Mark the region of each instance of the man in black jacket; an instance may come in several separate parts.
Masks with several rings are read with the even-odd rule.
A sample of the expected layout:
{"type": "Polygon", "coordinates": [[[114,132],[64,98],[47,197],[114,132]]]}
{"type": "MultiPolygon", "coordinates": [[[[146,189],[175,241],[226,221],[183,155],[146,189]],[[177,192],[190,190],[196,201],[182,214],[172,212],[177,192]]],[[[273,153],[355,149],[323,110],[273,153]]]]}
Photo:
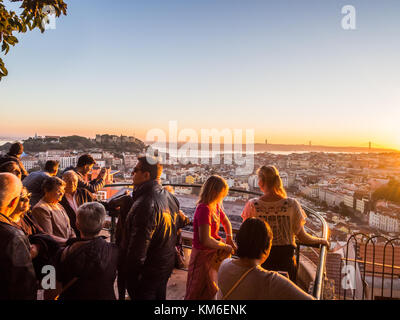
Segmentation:
{"type": "Polygon", "coordinates": [[[132,208],[128,214],[121,247],[123,254],[127,290],[132,300],[165,300],[167,283],[174,267],[175,259],[175,248],[177,237],[177,222],[179,210],[179,203],[177,199],[160,185],[159,181],[162,171],[162,165],[158,163],[156,159],[148,157],[140,157],[133,173],[133,182],[135,189],[132,208]]]}
{"type": "Polygon", "coordinates": [[[28,239],[22,231],[14,226],[10,218],[18,203],[22,188],[22,183],[15,175],[8,173],[0,173],[0,300],[36,300],[36,278],[30,253],[31,247],[28,239]]]}

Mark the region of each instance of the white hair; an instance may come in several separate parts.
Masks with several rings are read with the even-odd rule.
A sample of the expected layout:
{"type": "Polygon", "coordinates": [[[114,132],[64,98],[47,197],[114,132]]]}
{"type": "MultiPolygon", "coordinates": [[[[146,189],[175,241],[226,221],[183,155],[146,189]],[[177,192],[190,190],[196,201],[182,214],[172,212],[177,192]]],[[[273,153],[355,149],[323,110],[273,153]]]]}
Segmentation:
{"type": "Polygon", "coordinates": [[[103,226],[105,219],[106,215],[106,211],[103,205],[97,202],[89,202],[82,205],[78,208],[77,215],[77,219],[79,226],[79,230],[84,234],[93,235],[91,234],[96,234],[100,232],[103,226]]]}
{"type": "Polygon", "coordinates": [[[71,170],[67,170],[69,171],[64,172],[62,176],[63,179],[67,177],[71,176],[77,179],[78,179],[78,176],[75,171],[71,170]]]}

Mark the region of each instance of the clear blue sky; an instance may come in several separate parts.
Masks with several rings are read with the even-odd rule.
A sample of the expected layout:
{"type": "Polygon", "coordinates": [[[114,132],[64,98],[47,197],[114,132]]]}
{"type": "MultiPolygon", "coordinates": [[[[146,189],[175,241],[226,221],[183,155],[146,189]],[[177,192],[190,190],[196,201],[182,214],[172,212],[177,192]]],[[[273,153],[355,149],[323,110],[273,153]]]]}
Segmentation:
{"type": "Polygon", "coordinates": [[[73,134],[93,136],[97,133],[134,134],[143,139],[148,129],[156,128],[167,129],[169,120],[178,120],[179,128],[254,128],[257,142],[267,138],[271,143],[307,143],[310,139],[315,144],[367,146],[368,140],[382,146],[400,147],[400,129],[398,123],[400,112],[400,18],[400,0],[297,1],[235,0],[115,0],[65,0],[68,4],[68,15],[57,20],[55,30],[29,32],[19,36],[20,42],[4,59],[10,74],[0,84],[0,112],[2,120],[0,135],[73,134]],[[356,8],[357,30],[343,30],[341,26],[341,8],[349,3],[356,8]]]}

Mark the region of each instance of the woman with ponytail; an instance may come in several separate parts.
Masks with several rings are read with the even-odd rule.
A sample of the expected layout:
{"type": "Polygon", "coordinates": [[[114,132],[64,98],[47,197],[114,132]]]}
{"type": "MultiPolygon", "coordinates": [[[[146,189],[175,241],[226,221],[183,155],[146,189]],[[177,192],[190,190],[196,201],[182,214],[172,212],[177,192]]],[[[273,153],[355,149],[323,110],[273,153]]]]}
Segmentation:
{"type": "Polygon", "coordinates": [[[242,214],[243,220],[253,217],[261,219],[267,222],[270,226],[273,232],[273,241],[270,255],[268,260],[262,264],[263,269],[278,271],[287,271],[292,282],[296,280],[296,259],[295,261],[296,238],[302,243],[311,245],[317,244],[330,246],[325,239],[314,237],[307,233],[304,228],[307,216],[296,199],[288,198],[278,171],[275,166],[263,166],[257,170],[258,184],[263,194],[260,198],[252,199],[247,202],[242,214]]]}

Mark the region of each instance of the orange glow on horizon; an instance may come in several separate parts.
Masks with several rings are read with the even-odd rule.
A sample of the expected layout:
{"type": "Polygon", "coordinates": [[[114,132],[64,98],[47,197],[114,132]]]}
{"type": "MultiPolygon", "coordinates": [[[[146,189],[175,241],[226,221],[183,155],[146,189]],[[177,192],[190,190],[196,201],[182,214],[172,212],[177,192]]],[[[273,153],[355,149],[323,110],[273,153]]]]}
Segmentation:
{"type": "MultiPolygon", "coordinates": [[[[374,137],[373,139],[368,137],[364,134],[357,135],[340,132],[336,133],[331,131],[327,132],[303,132],[299,131],[295,132],[269,132],[255,129],[254,143],[259,144],[265,144],[265,139],[270,144],[308,145],[311,140],[313,146],[348,147],[363,147],[367,148],[370,140],[372,144],[372,148],[400,150],[400,135],[378,134],[371,133],[368,135],[374,137]]],[[[29,137],[33,137],[36,133],[40,136],[66,136],[77,135],[95,139],[96,134],[122,135],[127,136],[133,136],[145,142],[147,133],[151,128],[142,124],[141,126],[129,125],[114,127],[109,126],[99,127],[99,123],[87,121],[88,125],[77,125],[76,129],[71,130],[71,127],[66,125],[54,125],[43,128],[25,126],[21,126],[18,131],[12,123],[7,122],[0,132],[0,136],[29,137]]],[[[159,128],[165,132],[168,141],[169,135],[168,126],[159,128]]],[[[200,129],[192,128],[197,132],[199,143],[201,138],[200,129]]],[[[245,131],[246,127],[243,127],[243,143],[246,143],[245,138],[245,131]]],[[[178,131],[188,128],[179,125],[178,131]]],[[[209,128],[205,126],[205,129],[213,129],[209,128]]],[[[236,125],[232,130],[238,127],[236,125]]]]}

